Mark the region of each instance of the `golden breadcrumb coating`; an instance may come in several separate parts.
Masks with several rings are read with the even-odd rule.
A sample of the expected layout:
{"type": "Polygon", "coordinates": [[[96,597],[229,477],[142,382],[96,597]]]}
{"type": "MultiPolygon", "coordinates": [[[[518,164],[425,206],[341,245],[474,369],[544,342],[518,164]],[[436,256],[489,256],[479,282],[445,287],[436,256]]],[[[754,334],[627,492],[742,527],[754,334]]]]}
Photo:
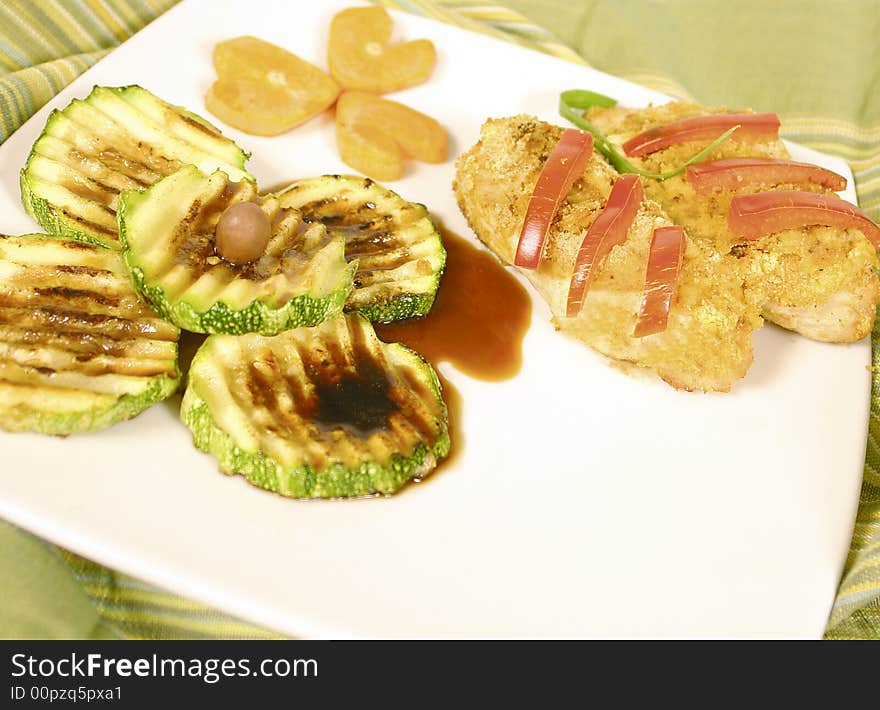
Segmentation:
{"type": "MultiPolygon", "coordinates": [[[[635,363],[653,371],[675,387],[690,390],[725,391],[748,370],[752,360],[752,332],[762,324],[757,306],[744,295],[745,270],[742,261],[731,254],[722,254],[699,241],[688,239],[667,330],[641,338],[632,337],[643,295],[648,255],[653,229],[673,223],[659,205],[651,199],[644,200],[625,243],[614,248],[598,269],[579,316],[566,317],[567,292],[575,260],[585,233],[606,202],[617,174],[598,153],[594,153],[581,178],[577,180],[551,226],[539,269],[523,272],[550,305],[556,327],[614,359],[635,363]]],[[[563,129],[524,115],[486,121],[479,142],[457,160],[454,188],[461,210],[480,239],[506,263],[512,263],[525,212],[540,171],[561,136],[563,129]]]]}
{"type": "MultiPolygon", "coordinates": [[[[756,303],[765,318],[781,326],[817,340],[832,342],[854,342],[868,335],[873,325],[880,289],[876,269],[880,267],[874,247],[858,230],[817,226],[785,231],[749,242],[737,241],[728,228],[726,217],[734,195],[778,189],[832,192],[821,187],[780,183],[748,186],[734,190],[722,190],[709,195],[696,194],[683,174],[662,182],[646,180],[646,193],[660,204],[673,220],[687,229],[689,235],[721,253],[735,255],[742,263],[746,275],[745,286],[747,297],[756,303]]],[[[587,117],[618,146],[646,129],[684,118],[727,112],[724,108],[704,108],[694,104],[674,102],[644,109],[591,109],[587,117]]],[[[706,160],[740,157],[791,158],[783,142],[777,138],[739,141],[732,138],[719,145],[706,160]]],[[[646,170],[662,172],[680,165],[704,147],[704,142],[687,142],[630,161],[646,170]]]]}

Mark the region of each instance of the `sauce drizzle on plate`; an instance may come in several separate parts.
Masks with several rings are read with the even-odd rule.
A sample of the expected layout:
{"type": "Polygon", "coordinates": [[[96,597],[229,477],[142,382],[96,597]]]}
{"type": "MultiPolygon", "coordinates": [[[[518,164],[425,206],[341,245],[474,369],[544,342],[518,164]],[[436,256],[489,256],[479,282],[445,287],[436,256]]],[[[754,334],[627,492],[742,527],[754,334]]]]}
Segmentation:
{"type": "MultiPolygon", "coordinates": [[[[445,271],[432,308],[426,316],[376,326],[377,333],[384,342],[401,342],[421,354],[435,366],[447,361],[464,374],[482,381],[503,381],[511,378],[519,372],[522,362],[522,342],[531,320],[531,298],[517,278],[490,253],[458,235],[440,228],[447,255],[445,271]]],[[[449,424],[452,447],[450,456],[441,463],[441,467],[448,465],[463,448],[464,438],[461,428],[462,397],[457,389],[438,371],[449,414],[449,424]]]]}
{"type": "Polygon", "coordinates": [[[441,229],[442,240],[447,251],[447,263],[433,307],[426,316],[376,326],[376,332],[384,342],[401,342],[420,353],[435,365],[447,361],[464,374],[483,381],[500,381],[509,379],[519,372],[522,362],[522,341],[531,319],[531,300],[523,285],[493,255],[454,233],[441,229]]]}

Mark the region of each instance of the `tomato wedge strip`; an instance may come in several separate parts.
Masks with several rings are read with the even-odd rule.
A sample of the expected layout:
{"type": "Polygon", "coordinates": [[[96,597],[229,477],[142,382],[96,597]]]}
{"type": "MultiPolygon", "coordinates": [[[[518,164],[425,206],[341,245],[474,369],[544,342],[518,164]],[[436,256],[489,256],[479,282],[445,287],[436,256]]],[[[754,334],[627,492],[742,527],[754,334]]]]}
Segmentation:
{"type": "Polygon", "coordinates": [[[749,138],[754,139],[766,137],[777,138],[780,122],[777,113],[742,113],[738,114],[714,114],[688,118],[653,127],[644,132],[633,137],[623,144],[624,153],[631,158],[647,155],[673,145],[691,141],[699,141],[715,139],[727,130],[739,125],[733,135],[735,139],[749,138]]]}
{"type": "Polygon", "coordinates": [[[880,228],[858,208],[834,195],[799,191],[777,190],[760,193],[734,196],[728,214],[728,226],[736,239],[751,240],[788,229],[797,229],[810,226],[822,225],[833,227],[858,229],[876,247],[880,247],[880,228]]]}
{"type": "Polygon", "coordinates": [[[592,155],[593,145],[593,136],[589,133],[574,129],[566,129],[542,169],[530,199],[522,229],[519,237],[514,264],[519,267],[536,270],[540,262],[541,254],[547,233],[562,202],[570,191],[573,184],[582,174],[585,166],[592,155]]]}
{"type": "Polygon", "coordinates": [[[760,185],[776,185],[786,183],[801,185],[817,185],[838,192],[846,188],[847,181],[845,177],[831,171],[812,164],[785,160],[757,158],[733,158],[697,163],[686,168],[686,178],[697,194],[710,194],[716,191],[729,190],[760,185]]]}
{"type": "Polygon", "coordinates": [[[636,215],[644,199],[644,190],[640,178],[633,174],[624,174],[615,181],[604,210],[592,223],[585,236],[578,252],[572,277],[570,283],[567,302],[567,316],[576,317],[580,311],[595,269],[614,247],[625,242],[636,215]]]}
{"type": "Polygon", "coordinates": [[[639,338],[665,331],[668,323],[668,317],[675,292],[685,247],[685,234],[683,228],[678,226],[656,228],[653,233],[646,273],[645,291],[637,323],[632,336],[639,338]]]}

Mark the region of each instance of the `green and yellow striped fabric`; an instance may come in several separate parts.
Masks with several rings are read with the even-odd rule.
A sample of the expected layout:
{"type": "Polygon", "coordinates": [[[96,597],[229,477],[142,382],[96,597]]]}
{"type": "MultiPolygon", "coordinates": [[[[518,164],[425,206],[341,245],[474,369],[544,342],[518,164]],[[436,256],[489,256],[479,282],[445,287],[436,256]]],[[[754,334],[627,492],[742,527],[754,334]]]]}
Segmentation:
{"type": "MultiPolygon", "coordinates": [[[[474,30],[606,71],[670,94],[716,105],[749,106],[781,113],[787,138],[847,159],[853,170],[861,205],[876,220],[880,220],[880,67],[877,61],[876,38],[880,33],[880,6],[873,0],[735,0],[723,3],[700,0],[500,0],[506,7],[459,0],[382,0],[382,4],[474,30]]],[[[0,521],[0,584],[6,593],[0,615],[0,635],[147,638],[272,638],[274,634],[51,547],[0,521]]],[[[6,0],[0,4],[0,142],[65,85],[118,44],[174,4],[178,0],[6,0]]],[[[825,637],[880,639],[880,325],[872,335],[874,368],[869,433],[861,499],[851,548],[825,637]]]]}

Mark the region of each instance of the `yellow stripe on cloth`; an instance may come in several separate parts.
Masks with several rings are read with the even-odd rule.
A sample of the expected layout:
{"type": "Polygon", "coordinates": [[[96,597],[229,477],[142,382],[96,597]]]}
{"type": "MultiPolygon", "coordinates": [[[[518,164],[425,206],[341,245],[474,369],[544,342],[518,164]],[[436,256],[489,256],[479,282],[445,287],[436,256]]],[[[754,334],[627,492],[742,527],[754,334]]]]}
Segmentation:
{"type": "Polygon", "coordinates": [[[137,0],[4,0],[0,5],[0,92],[0,143],[4,140],[54,95],[113,48],[175,4],[178,0],[153,0],[149,3],[137,0]]]}
{"type": "Polygon", "coordinates": [[[115,629],[121,637],[135,639],[188,639],[201,638],[279,639],[280,635],[213,609],[205,605],[163,591],[126,575],[118,573],[67,551],[62,550],[62,556],[68,563],[85,591],[93,601],[102,620],[115,629]]]}
{"type": "MultiPolygon", "coordinates": [[[[0,3],[0,143],[56,93],[120,42],[175,4],[177,0],[5,0],[0,3]]],[[[220,637],[269,638],[274,634],[67,553],[62,554],[103,618],[125,638],[205,638],[220,637]]],[[[860,505],[848,558],[826,633],[827,638],[880,638],[880,415],[880,325],[872,333],[874,371],[868,445],[860,505]]],[[[847,159],[853,168],[861,206],[875,219],[880,219],[880,125],[863,125],[834,116],[783,114],[786,137],[847,159]]],[[[535,49],[574,62],[587,63],[579,53],[516,11],[489,4],[457,0],[380,0],[384,6],[414,13],[535,49]]],[[[614,70],[624,78],[674,96],[695,100],[700,99],[699,74],[695,72],[713,59],[692,61],[678,73],[649,65],[654,54],[645,42],[628,48],[641,50],[641,58],[614,70]]],[[[576,43],[578,30],[586,38],[586,26],[568,21],[582,13],[602,10],[605,20],[633,11],[629,3],[566,3],[561,0],[543,3],[519,1],[515,3],[543,15],[550,26],[556,13],[556,30],[576,43]]],[[[593,22],[595,44],[581,48],[598,62],[621,57],[620,44],[604,43],[609,37],[627,43],[605,30],[660,34],[646,17],[640,23],[625,27],[609,22],[593,22]],[[610,46],[604,57],[601,46],[610,46]]],[[[676,8],[693,21],[702,7],[671,2],[645,4],[641,9],[657,13],[664,23],[677,22],[676,8]]],[[[723,5],[737,23],[748,19],[742,7],[723,5]]],[[[798,22],[807,22],[812,13],[798,9],[798,22]]],[[[673,60],[677,52],[667,52],[664,56],[673,60]]],[[[864,28],[870,41],[874,41],[869,27],[864,28]]],[[[689,49],[677,47],[687,57],[689,49]]]]}
{"type": "Polygon", "coordinates": [[[458,0],[444,0],[437,2],[430,0],[374,0],[376,4],[380,4],[391,9],[400,10],[420,15],[510,42],[510,41],[577,63],[586,64],[585,60],[571,48],[560,42],[550,33],[527,20],[523,15],[507,8],[458,0]]]}

